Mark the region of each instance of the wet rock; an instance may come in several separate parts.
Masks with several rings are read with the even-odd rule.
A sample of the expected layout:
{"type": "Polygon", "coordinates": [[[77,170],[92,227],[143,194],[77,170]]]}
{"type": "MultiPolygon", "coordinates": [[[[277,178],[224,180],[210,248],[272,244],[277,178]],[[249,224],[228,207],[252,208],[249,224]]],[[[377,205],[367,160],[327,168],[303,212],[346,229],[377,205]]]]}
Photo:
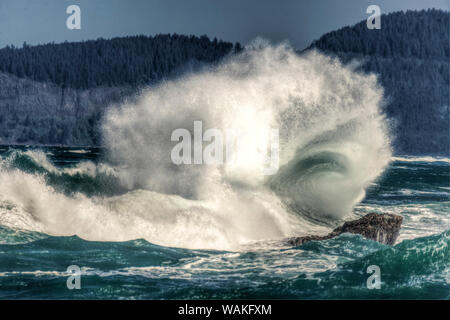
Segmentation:
{"type": "Polygon", "coordinates": [[[393,245],[398,237],[403,218],[402,216],[391,214],[384,214],[370,213],[365,216],[356,220],[346,222],[341,226],[335,229],[327,235],[323,236],[310,236],[296,237],[288,239],[289,245],[298,246],[310,241],[316,241],[330,239],[335,237],[343,233],[348,233],[359,234],[369,239],[388,245],[393,245]]]}

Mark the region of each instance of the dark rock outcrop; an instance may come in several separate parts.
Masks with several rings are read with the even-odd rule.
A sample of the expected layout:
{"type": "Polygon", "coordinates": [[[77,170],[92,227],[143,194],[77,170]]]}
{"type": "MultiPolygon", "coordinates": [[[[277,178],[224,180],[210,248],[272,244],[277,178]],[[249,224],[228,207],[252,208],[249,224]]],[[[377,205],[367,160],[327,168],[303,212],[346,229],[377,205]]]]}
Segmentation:
{"type": "Polygon", "coordinates": [[[316,235],[299,237],[288,239],[289,245],[298,246],[310,241],[316,241],[330,239],[335,237],[343,233],[348,233],[359,234],[369,239],[388,245],[393,245],[398,237],[403,219],[401,216],[392,214],[384,214],[370,213],[360,219],[346,222],[341,226],[335,229],[327,235],[323,236],[314,236],[316,235]]]}

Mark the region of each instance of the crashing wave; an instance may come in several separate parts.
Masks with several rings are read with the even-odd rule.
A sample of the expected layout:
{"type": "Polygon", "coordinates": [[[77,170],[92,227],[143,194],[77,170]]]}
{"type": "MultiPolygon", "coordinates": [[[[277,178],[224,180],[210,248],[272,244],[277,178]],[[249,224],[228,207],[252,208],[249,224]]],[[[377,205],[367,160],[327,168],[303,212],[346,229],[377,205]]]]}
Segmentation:
{"type": "Polygon", "coordinates": [[[324,232],[329,229],[317,223],[341,218],[350,213],[354,205],[363,199],[367,187],[381,174],[391,158],[388,130],[381,109],[384,94],[374,75],[365,75],[355,71],[355,66],[343,66],[339,61],[315,52],[300,56],[285,44],[274,46],[258,41],[240,54],[229,58],[218,66],[143,90],[138,101],[111,108],[105,118],[103,133],[108,163],[97,165],[87,162],[75,168],[57,168],[47,161],[44,154],[26,154],[41,169],[23,170],[17,162],[12,166],[2,165],[0,169],[0,203],[10,203],[14,210],[4,210],[0,205],[0,223],[35,229],[53,235],[77,235],[88,240],[125,240],[143,238],[155,244],[192,248],[234,249],[247,241],[282,238],[289,236],[324,232]],[[170,138],[174,129],[183,128],[192,131],[193,121],[201,120],[206,128],[218,129],[222,132],[244,132],[242,137],[247,143],[237,145],[228,151],[238,162],[212,165],[176,165],[170,160],[171,151],[175,144],[170,138]],[[267,132],[274,128],[279,130],[279,170],[275,175],[265,176],[257,168],[264,163],[266,154],[257,143],[261,132],[267,132]],[[82,189],[67,190],[55,177],[67,179],[95,177],[106,173],[121,187],[117,192],[89,193],[82,189]],[[21,212],[21,219],[15,219],[10,213],[21,212]]]}

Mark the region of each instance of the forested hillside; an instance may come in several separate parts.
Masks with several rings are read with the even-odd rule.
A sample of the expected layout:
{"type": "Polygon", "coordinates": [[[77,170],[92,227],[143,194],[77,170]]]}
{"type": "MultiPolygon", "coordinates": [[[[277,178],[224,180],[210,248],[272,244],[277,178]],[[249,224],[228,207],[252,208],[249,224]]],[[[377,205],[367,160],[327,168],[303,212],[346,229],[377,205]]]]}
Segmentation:
{"type": "MultiPolygon", "coordinates": [[[[215,63],[227,55],[242,50],[240,45],[201,37],[174,35],[159,35],[153,37],[141,36],[118,38],[107,40],[101,39],[76,43],[49,44],[36,46],[25,45],[21,48],[6,47],[0,50],[0,143],[58,144],[71,145],[99,145],[100,139],[97,128],[105,108],[131,96],[140,88],[178,74],[190,66],[215,63]]],[[[361,62],[360,71],[378,73],[380,84],[385,88],[386,100],[385,112],[393,126],[394,150],[395,154],[410,154],[449,155],[449,13],[437,10],[390,13],[381,17],[381,29],[367,29],[366,21],[326,34],[312,44],[307,50],[315,48],[332,55],[336,55],[346,63],[355,59],[361,62]]]]}
{"type": "Polygon", "coordinates": [[[0,71],[18,76],[20,78],[28,78],[33,80],[51,82],[64,87],[80,89],[86,89],[101,86],[139,85],[153,83],[167,76],[173,71],[191,61],[210,63],[217,61],[232,51],[241,51],[240,43],[234,44],[215,39],[211,41],[207,36],[198,37],[173,34],[174,35],[138,36],[116,38],[109,40],[101,39],[74,43],[50,44],[30,46],[25,43],[22,48],[16,48],[9,46],[0,50],[0,71]]]}
{"type": "Polygon", "coordinates": [[[103,39],[74,43],[51,44],[32,46],[25,45],[21,48],[7,47],[0,50],[0,144],[42,144],[82,146],[97,146],[101,144],[99,125],[105,110],[110,104],[133,98],[134,94],[143,87],[190,70],[194,70],[208,64],[217,62],[226,55],[242,50],[240,45],[211,39],[205,36],[158,35],[154,37],[141,36],[120,38],[108,40],[103,39]]]}
{"type": "Polygon", "coordinates": [[[329,54],[335,54],[347,63],[355,59],[362,61],[361,70],[378,74],[380,82],[384,87],[387,100],[385,112],[395,125],[393,129],[395,152],[399,154],[422,154],[449,155],[450,134],[449,111],[449,13],[437,10],[398,12],[381,16],[381,29],[368,29],[365,20],[352,27],[347,27],[326,34],[312,44],[308,49],[316,48],[329,54]]]}

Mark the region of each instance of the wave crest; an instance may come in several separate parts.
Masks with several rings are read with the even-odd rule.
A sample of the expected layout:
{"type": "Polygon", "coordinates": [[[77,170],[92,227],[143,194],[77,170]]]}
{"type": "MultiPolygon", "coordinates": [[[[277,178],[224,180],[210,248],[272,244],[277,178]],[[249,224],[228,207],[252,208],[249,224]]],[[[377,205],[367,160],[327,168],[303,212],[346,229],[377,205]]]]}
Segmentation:
{"type": "Polygon", "coordinates": [[[136,101],[110,108],[103,125],[104,140],[108,154],[108,165],[85,164],[83,168],[60,169],[55,167],[42,155],[31,155],[38,167],[31,170],[1,167],[0,203],[12,203],[13,209],[0,210],[0,221],[54,235],[76,235],[91,240],[125,240],[143,238],[155,244],[192,248],[234,249],[249,241],[282,238],[287,236],[326,232],[325,228],[314,221],[344,217],[364,195],[365,189],[384,169],[390,160],[391,154],[385,120],[380,110],[384,95],[375,76],[357,73],[353,66],[343,66],[339,61],[315,52],[299,56],[286,44],[273,46],[259,42],[238,55],[230,57],[218,66],[146,89],[136,101]],[[233,146],[229,151],[239,165],[174,165],[170,156],[175,143],[170,140],[173,129],[184,128],[192,133],[195,120],[202,120],[205,128],[218,129],[223,132],[240,132],[247,143],[233,146]],[[60,191],[65,182],[58,183],[57,176],[72,181],[81,175],[86,181],[93,173],[94,179],[105,172],[100,167],[112,168],[114,178],[123,189],[119,193],[88,194],[84,190],[60,191]],[[279,129],[279,172],[272,176],[263,176],[257,168],[266,160],[266,153],[258,143],[261,134],[274,128],[279,129]]]}

